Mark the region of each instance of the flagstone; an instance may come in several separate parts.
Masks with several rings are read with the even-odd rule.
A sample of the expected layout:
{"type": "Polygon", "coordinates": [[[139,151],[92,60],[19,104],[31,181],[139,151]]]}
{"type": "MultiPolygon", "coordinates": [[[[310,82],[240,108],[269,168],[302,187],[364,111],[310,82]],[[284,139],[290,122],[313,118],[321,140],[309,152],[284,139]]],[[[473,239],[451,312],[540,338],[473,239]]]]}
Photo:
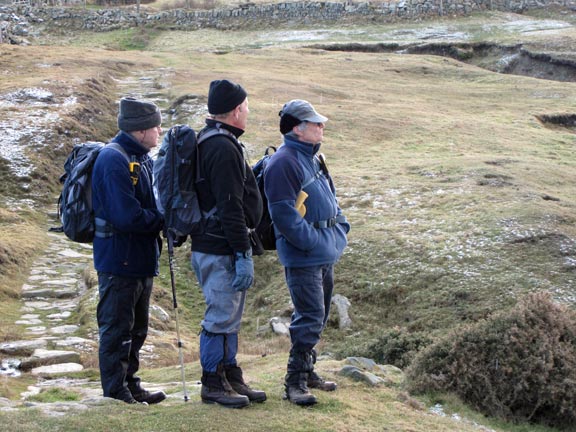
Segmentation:
{"type": "Polygon", "coordinates": [[[27,371],[42,366],[65,363],[80,363],[80,357],[79,353],[73,351],[51,350],[40,348],[35,350],[30,357],[22,360],[20,366],[23,371],[27,371]]]}
{"type": "Polygon", "coordinates": [[[23,340],[8,342],[0,343],[0,353],[11,355],[30,355],[36,349],[45,347],[47,345],[47,341],[43,339],[36,339],[32,340],[23,340]]]}
{"type": "Polygon", "coordinates": [[[58,364],[37,367],[31,370],[31,374],[34,375],[48,377],[65,373],[76,372],[82,371],[84,369],[82,365],[77,363],[62,363],[58,364]]]}

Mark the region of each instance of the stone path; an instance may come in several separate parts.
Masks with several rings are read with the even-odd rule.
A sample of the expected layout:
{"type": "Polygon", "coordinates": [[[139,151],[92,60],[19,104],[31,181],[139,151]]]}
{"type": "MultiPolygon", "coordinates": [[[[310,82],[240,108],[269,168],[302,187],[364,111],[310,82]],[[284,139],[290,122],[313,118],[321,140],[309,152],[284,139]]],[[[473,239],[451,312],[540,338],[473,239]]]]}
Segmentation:
{"type": "MultiPolygon", "coordinates": [[[[81,395],[81,402],[49,404],[11,402],[0,398],[0,411],[38,405],[51,416],[74,409],[82,409],[91,404],[117,403],[102,396],[100,382],[87,379],[72,379],[65,376],[72,372],[81,372],[84,368],[84,361],[88,361],[93,368],[97,357],[98,337],[95,325],[83,326],[78,325],[78,311],[84,303],[97,303],[97,286],[89,286],[86,282],[93,266],[91,245],[80,244],[69,241],[62,233],[48,233],[50,243],[44,254],[33,263],[28,279],[22,288],[21,316],[15,323],[23,327],[24,340],[0,343],[0,355],[6,357],[3,363],[3,374],[15,379],[22,374],[30,374],[37,377],[37,382],[20,395],[23,402],[49,387],[72,388],[81,395]]],[[[143,348],[141,358],[143,365],[153,363],[155,349],[154,340],[164,332],[151,329],[152,334],[143,348]]],[[[154,304],[153,313],[169,321],[169,313],[154,304]]],[[[162,389],[178,387],[180,383],[162,383],[162,389]]],[[[182,398],[176,389],[171,397],[182,398]]]]}
{"type": "MultiPolygon", "coordinates": [[[[81,372],[85,367],[97,368],[98,337],[94,312],[87,318],[93,321],[88,325],[79,325],[81,310],[95,311],[98,293],[92,259],[92,245],[70,242],[63,233],[48,232],[49,244],[44,252],[31,266],[28,279],[21,288],[21,314],[16,324],[22,327],[22,340],[18,340],[0,343],[0,375],[9,380],[27,374],[37,377],[36,383],[21,394],[21,402],[0,398],[0,412],[30,406],[40,407],[50,415],[61,415],[73,409],[85,409],[87,405],[118,402],[103,397],[99,381],[66,378],[72,372],[81,372]],[[72,388],[81,395],[81,402],[47,404],[27,402],[29,398],[49,387],[72,388]]],[[[171,72],[164,70],[141,71],[118,82],[119,96],[132,96],[155,101],[162,108],[166,107],[167,101],[162,94],[162,89],[168,85],[164,82],[171,72]]],[[[152,365],[157,356],[156,345],[166,347],[166,336],[163,331],[151,327],[148,339],[141,351],[142,366],[152,365]]],[[[151,313],[157,322],[165,323],[171,320],[173,311],[165,311],[157,305],[151,305],[151,313]]],[[[182,399],[181,383],[163,383],[156,386],[170,391],[169,398],[182,399]]],[[[187,383],[189,393],[194,391],[194,383],[187,383]]],[[[174,359],[177,364],[177,347],[169,347],[175,350],[174,359]]],[[[155,385],[149,384],[146,388],[155,389],[155,385]]],[[[59,223],[54,219],[52,223],[55,227],[59,223]]],[[[168,338],[176,343],[176,336],[168,338]]]]}

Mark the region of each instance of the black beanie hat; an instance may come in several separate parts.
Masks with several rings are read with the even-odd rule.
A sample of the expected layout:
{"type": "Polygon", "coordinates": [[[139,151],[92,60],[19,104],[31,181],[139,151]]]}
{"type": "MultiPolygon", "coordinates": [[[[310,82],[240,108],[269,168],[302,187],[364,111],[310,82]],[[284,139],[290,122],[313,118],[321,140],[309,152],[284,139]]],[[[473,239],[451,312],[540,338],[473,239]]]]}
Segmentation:
{"type": "Polygon", "coordinates": [[[210,114],[215,115],[228,113],[242,103],[248,95],[241,85],[232,82],[228,80],[215,80],[210,83],[210,86],[208,96],[208,110],[210,114]]]}
{"type": "Polygon", "coordinates": [[[161,125],[162,117],[159,109],[154,103],[139,100],[129,97],[121,98],[118,119],[118,128],[123,131],[127,132],[150,129],[161,125]]]}

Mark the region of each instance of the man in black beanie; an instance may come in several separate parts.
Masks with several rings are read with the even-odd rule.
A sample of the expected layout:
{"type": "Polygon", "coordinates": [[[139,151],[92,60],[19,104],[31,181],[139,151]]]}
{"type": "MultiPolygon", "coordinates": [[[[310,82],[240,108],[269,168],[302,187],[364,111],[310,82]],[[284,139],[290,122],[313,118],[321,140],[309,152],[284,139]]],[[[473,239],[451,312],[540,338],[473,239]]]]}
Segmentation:
{"type": "Polygon", "coordinates": [[[167,397],[163,391],[151,392],[143,389],[136,374],[139,368],[139,352],[147,336],[148,326],[149,304],[154,276],[158,276],[159,236],[164,224],[163,216],[157,209],[152,190],[153,161],[148,154],[151,149],[157,146],[161,131],[161,112],[155,104],[131,98],[123,98],[120,102],[118,121],[119,132],[99,154],[92,172],[92,188],[93,206],[95,210],[96,232],[93,244],[94,264],[98,273],[99,295],[97,314],[100,341],[99,348],[99,366],[104,396],[130,403],[159,403],[167,397]]]}
{"type": "Polygon", "coordinates": [[[251,402],[262,402],[266,400],[265,392],[251,389],[244,381],[242,370],[237,364],[238,336],[247,290],[253,284],[254,270],[252,258],[252,246],[249,231],[257,226],[262,214],[262,202],[254,175],[244,156],[244,146],[237,140],[244,132],[249,112],[247,94],[243,87],[228,80],[215,80],[210,83],[208,98],[208,107],[210,118],[206,119],[206,126],[199,132],[198,137],[210,134],[199,146],[200,175],[205,181],[198,184],[199,201],[204,212],[209,216],[205,234],[192,236],[192,250],[191,263],[204,294],[206,305],[200,337],[200,358],[202,369],[202,379],[201,398],[204,403],[216,403],[227,407],[240,408],[247,406],[251,402]]]}

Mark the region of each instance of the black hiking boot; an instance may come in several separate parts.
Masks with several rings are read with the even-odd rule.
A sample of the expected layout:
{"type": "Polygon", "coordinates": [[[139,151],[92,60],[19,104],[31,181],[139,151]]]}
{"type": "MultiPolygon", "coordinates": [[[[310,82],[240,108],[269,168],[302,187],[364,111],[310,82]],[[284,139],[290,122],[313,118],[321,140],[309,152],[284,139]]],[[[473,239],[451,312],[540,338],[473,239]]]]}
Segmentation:
{"type": "Polygon", "coordinates": [[[286,375],[285,386],[285,393],[283,398],[299,406],[309,406],[317,403],[317,399],[308,389],[307,385],[308,373],[290,373],[286,375]]]}
{"type": "Polygon", "coordinates": [[[166,395],[163,391],[151,392],[146,390],[139,386],[133,387],[128,387],[134,399],[138,402],[144,402],[150,405],[159,403],[166,399],[166,395]]]}
{"type": "Polygon", "coordinates": [[[256,403],[264,402],[267,398],[265,391],[251,389],[244,381],[242,371],[240,367],[236,366],[225,366],[225,371],[226,377],[232,388],[236,392],[241,395],[247,396],[250,402],[258,402],[256,403]]]}
{"type": "Polygon", "coordinates": [[[337,390],[337,385],[335,382],[327,381],[320,377],[316,372],[312,371],[308,376],[307,382],[307,386],[312,389],[316,389],[329,392],[337,390]]]}
{"type": "Polygon", "coordinates": [[[128,404],[137,404],[148,405],[148,403],[144,401],[139,401],[134,398],[130,391],[126,388],[120,392],[111,396],[114,399],[120,400],[128,404]]]}
{"type": "Polygon", "coordinates": [[[248,406],[250,402],[247,396],[238,394],[231,386],[227,380],[225,374],[221,371],[214,373],[203,371],[202,379],[201,396],[202,401],[209,404],[216,403],[229,408],[242,408],[248,406]]]}

